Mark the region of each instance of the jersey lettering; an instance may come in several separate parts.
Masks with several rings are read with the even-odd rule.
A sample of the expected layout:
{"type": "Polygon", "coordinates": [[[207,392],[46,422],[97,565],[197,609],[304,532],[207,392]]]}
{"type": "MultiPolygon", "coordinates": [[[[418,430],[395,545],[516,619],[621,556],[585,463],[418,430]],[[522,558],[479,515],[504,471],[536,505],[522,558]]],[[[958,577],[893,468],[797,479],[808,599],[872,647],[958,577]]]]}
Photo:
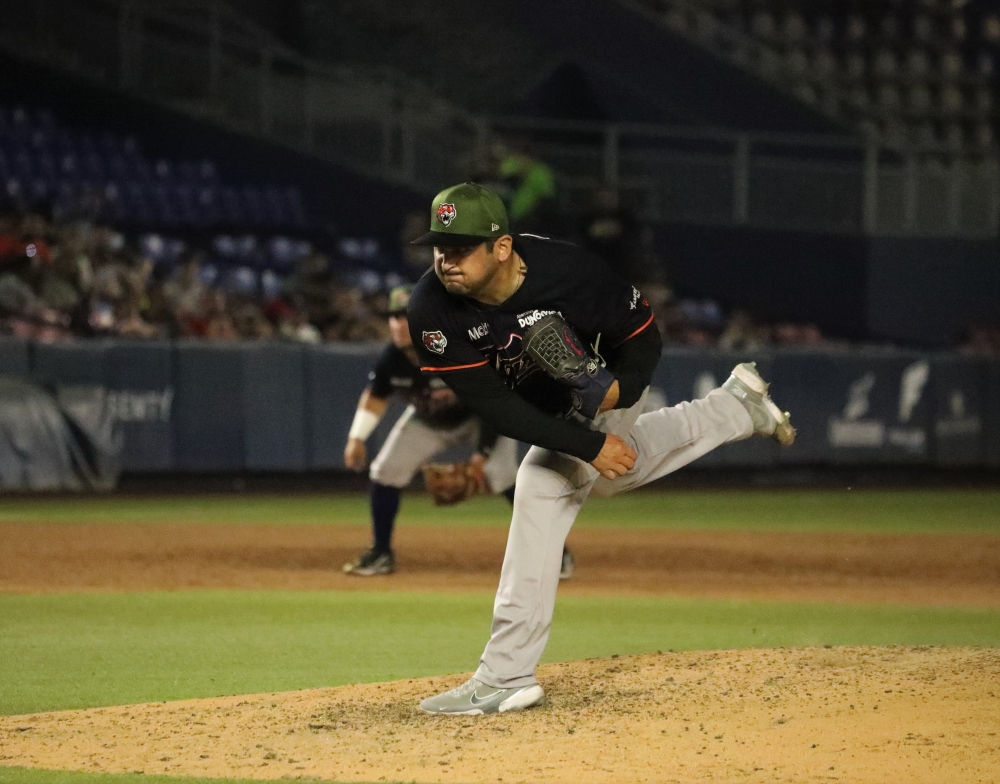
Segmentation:
{"type": "Polygon", "coordinates": [[[542,318],[549,315],[558,315],[562,318],[562,314],[558,311],[552,310],[534,310],[523,313],[517,315],[517,320],[520,327],[525,328],[531,326],[542,318]]]}
{"type": "Polygon", "coordinates": [[[485,321],[479,325],[473,327],[468,330],[469,339],[473,341],[487,337],[489,333],[489,326],[485,321]]]}

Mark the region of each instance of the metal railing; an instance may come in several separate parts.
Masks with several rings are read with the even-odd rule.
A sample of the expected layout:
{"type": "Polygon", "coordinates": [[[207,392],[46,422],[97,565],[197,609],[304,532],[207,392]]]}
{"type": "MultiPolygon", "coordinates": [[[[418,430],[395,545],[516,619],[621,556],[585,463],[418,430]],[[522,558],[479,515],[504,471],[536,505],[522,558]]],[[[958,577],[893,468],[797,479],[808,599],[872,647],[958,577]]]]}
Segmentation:
{"type": "Polygon", "coordinates": [[[409,78],[390,70],[336,67],[304,58],[218,1],[39,0],[10,7],[0,32],[0,45],[11,54],[152,100],[226,128],[254,135],[428,194],[471,175],[497,141],[527,148],[555,169],[567,210],[588,208],[595,190],[614,189],[623,192],[645,220],[755,225],[795,229],[892,234],[995,236],[1000,212],[1000,171],[996,157],[960,158],[931,147],[901,151],[880,147],[877,141],[830,136],[758,134],[631,124],[549,121],[506,116],[484,117],[464,111],[409,78]]]}

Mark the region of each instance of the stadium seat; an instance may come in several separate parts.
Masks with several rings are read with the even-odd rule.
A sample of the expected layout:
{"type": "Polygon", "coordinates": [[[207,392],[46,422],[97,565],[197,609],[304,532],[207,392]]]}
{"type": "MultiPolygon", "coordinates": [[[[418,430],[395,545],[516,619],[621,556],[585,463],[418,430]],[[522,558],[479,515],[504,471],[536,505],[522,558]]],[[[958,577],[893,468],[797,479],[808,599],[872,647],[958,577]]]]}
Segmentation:
{"type": "Polygon", "coordinates": [[[221,206],[222,218],[225,223],[235,225],[241,225],[245,223],[246,218],[241,200],[239,195],[235,188],[229,187],[224,187],[221,191],[221,206]]]}
{"type": "Polygon", "coordinates": [[[144,155],[136,138],[106,132],[96,136],[58,125],[52,111],[0,106],[0,181],[10,196],[36,204],[52,197],[62,210],[70,207],[72,201],[96,192],[105,219],[130,223],[208,227],[224,223],[238,225],[304,227],[305,216],[298,190],[272,185],[222,188],[216,163],[208,159],[177,161],[161,157],[154,162],[144,155]]]}

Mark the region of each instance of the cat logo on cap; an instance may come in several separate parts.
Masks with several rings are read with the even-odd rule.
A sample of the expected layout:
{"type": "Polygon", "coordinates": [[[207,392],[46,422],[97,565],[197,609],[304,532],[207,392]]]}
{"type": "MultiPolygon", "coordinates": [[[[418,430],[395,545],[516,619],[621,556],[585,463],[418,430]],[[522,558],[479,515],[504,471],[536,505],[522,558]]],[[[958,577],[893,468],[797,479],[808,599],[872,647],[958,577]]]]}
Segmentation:
{"type": "Polygon", "coordinates": [[[450,203],[443,203],[438,208],[436,214],[437,220],[446,227],[450,226],[457,215],[457,211],[454,204],[450,203]]]}

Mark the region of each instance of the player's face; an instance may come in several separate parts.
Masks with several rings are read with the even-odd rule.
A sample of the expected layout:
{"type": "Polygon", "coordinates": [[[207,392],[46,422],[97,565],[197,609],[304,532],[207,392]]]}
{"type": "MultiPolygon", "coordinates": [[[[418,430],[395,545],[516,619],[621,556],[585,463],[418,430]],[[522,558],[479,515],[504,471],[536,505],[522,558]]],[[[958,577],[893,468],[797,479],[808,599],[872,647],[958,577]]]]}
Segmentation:
{"type": "Polygon", "coordinates": [[[472,247],[434,247],[434,271],[449,293],[473,297],[489,285],[499,269],[499,262],[495,252],[487,252],[486,242],[472,247]]]}
{"type": "Polygon", "coordinates": [[[409,347],[412,343],[408,327],[408,319],[404,313],[399,315],[390,315],[388,320],[391,339],[393,343],[396,347],[401,349],[409,347]]]}

